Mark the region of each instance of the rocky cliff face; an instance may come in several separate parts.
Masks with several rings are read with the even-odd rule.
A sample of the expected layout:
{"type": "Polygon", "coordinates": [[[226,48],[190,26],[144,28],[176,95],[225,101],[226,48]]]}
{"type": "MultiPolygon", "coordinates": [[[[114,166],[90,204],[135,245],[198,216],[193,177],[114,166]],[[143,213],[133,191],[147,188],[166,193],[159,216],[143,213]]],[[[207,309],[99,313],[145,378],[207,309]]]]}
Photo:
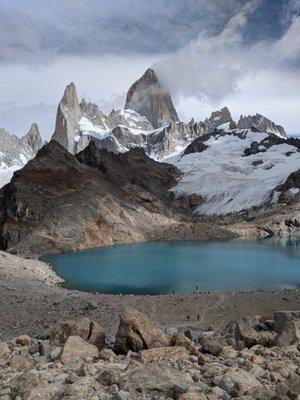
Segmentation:
{"type": "Polygon", "coordinates": [[[224,236],[224,231],[195,223],[172,208],[172,196],[168,189],[173,186],[180,174],[175,166],[156,162],[145,155],[141,149],[133,149],[127,153],[118,155],[104,150],[98,150],[92,141],[86,149],[75,157],[65,150],[58,142],[52,141],[40,150],[35,159],[31,160],[23,169],[15,173],[11,182],[0,191],[0,221],[1,247],[12,252],[42,253],[74,250],[107,244],[136,242],[157,239],[169,239],[183,237],[197,238],[220,237],[224,236]]]}
{"type": "Polygon", "coordinates": [[[228,108],[224,107],[220,110],[212,112],[211,116],[205,120],[205,122],[211,129],[212,130],[223,124],[228,123],[234,123],[230,112],[228,108]]]}
{"type": "Polygon", "coordinates": [[[163,87],[159,81],[154,69],[148,68],[144,75],[133,84],[128,91],[126,100],[125,109],[131,109],[139,113],[140,115],[145,116],[155,129],[167,125],[171,122],[178,122],[179,119],[171,98],[168,92],[163,87]]]}
{"type": "Polygon", "coordinates": [[[237,125],[233,120],[230,112],[226,106],[220,110],[215,111],[203,122],[197,122],[193,120],[189,123],[179,122],[178,117],[170,96],[162,87],[154,70],[149,68],[140,79],[135,82],[128,91],[125,108],[121,110],[113,110],[108,116],[104,115],[96,104],[83,100],[79,103],[77,96],[75,85],[72,83],[66,87],[65,92],[58,108],[55,133],[52,138],[60,143],[72,154],[76,154],[86,148],[91,141],[97,142],[97,148],[105,148],[116,153],[125,152],[134,147],[140,147],[144,149],[147,155],[159,160],[169,157],[181,152],[196,138],[209,133],[219,127],[230,130],[237,128],[244,129],[253,128],[260,132],[272,133],[280,137],[285,137],[284,129],[261,115],[241,117],[237,125]]]}
{"type": "Polygon", "coordinates": [[[58,142],[73,155],[76,151],[75,146],[76,140],[76,136],[79,130],[79,122],[82,116],[82,112],[78,100],[76,88],[72,81],[66,88],[63,96],[59,104],[57,112],[56,121],[55,131],[52,137],[52,139],[58,142]]]}
{"type": "Polygon", "coordinates": [[[278,125],[273,122],[267,118],[257,113],[258,114],[245,116],[241,115],[237,124],[237,127],[241,129],[247,129],[254,128],[258,129],[259,132],[265,132],[272,133],[278,136],[285,138],[287,138],[287,135],[284,129],[281,125],[278,125]]]}

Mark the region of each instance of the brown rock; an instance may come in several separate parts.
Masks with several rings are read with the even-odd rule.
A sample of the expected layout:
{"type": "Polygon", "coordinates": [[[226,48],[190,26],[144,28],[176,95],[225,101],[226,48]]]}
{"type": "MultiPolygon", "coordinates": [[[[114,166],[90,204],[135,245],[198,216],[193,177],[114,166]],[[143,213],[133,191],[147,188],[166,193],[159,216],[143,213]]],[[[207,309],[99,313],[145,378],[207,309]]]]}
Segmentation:
{"type": "Polygon", "coordinates": [[[207,398],[204,394],[197,391],[189,391],[183,394],[179,395],[178,400],[207,400],[207,398]]]}
{"type": "Polygon", "coordinates": [[[111,362],[111,363],[116,361],[118,357],[117,356],[111,349],[102,349],[99,354],[99,358],[107,362],[111,362]]]}
{"type": "Polygon", "coordinates": [[[123,377],[121,384],[121,388],[128,391],[132,391],[136,390],[141,391],[150,391],[161,392],[167,395],[173,395],[174,388],[179,386],[186,387],[193,384],[193,381],[190,375],[164,365],[160,365],[152,362],[151,364],[139,366],[128,371],[123,377]]]}
{"type": "Polygon", "coordinates": [[[250,357],[250,361],[254,363],[254,364],[258,364],[259,365],[263,364],[265,360],[264,359],[264,358],[258,355],[254,354],[250,357]]]}
{"type": "Polygon", "coordinates": [[[198,350],[198,346],[191,340],[182,332],[177,332],[173,335],[172,339],[172,343],[174,346],[178,346],[185,347],[191,354],[198,355],[199,351],[198,350]]]}
{"type": "Polygon", "coordinates": [[[236,350],[231,346],[224,346],[221,351],[219,355],[221,357],[226,359],[235,358],[236,358],[238,354],[237,350],[236,350]]]}
{"type": "Polygon", "coordinates": [[[10,348],[8,346],[5,342],[0,342],[0,358],[3,357],[4,357],[8,356],[11,352],[10,348]]]}
{"type": "Polygon", "coordinates": [[[114,347],[114,351],[117,353],[121,353],[125,354],[130,350],[138,352],[138,351],[154,347],[162,347],[171,345],[171,340],[162,330],[158,328],[150,318],[139,311],[131,308],[127,308],[122,313],[114,347]]]}
{"type": "Polygon", "coordinates": [[[217,338],[213,338],[203,337],[202,339],[201,337],[200,343],[202,347],[202,350],[204,353],[208,353],[217,356],[221,353],[222,350],[227,344],[224,339],[217,338]]]}
{"type": "Polygon", "coordinates": [[[84,341],[81,337],[77,336],[70,336],[67,340],[63,349],[61,358],[61,362],[64,364],[79,360],[81,359],[98,357],[99,352],[97,347],[84,341]]]}
{"type": "Polygon", "coordinates": [[[86,341],[91,344],[95,345],[98,349],[102,349],[104,345],[105,341],[105,334],[104,330],[97,322],[91,321],[87,318],[83,318],[79,321],[71,320],[67,320],[57,326],[50,336],[50,344],[57,346],[62,346],[66,341],[69,336],[79,336],[86,341]]]}
{"type": "Polygon", "coordinates": [[[221,388],[229,392],[234,388],[235,391],[238,387],[238,390],[243,394],[249,390],[254,387],[262,387],[261,383],[253,376],[248,372],[241,369],[232,369],[227,370],[222,378],[219,385],[221,388]]]}
{"type": "Polygon", "coordinates": [[[185,347],[175,346],[173,347],[166,347],[154,348],[145,350],[141,350],[138,355],[138,358],[142,363],[147,364],[156,359],[165,358],[187,359],[189,357],[189,353],[187,349],[185,347]]]}
{"type": "Polygon", "coordinates": [[[259,342],[257,332],[246,321],[241,320],[236,322],[235,329],[235,336],[236,340],[242,340],[245,344],[247,347],[251,347],[259,342]]]}
{"type": "Polygon", "coordinates": [[[21,335],[23,336],[19,336],[16,340],[16,344],[18,344],[22,346],[29,346],[31,343],[31,339],[30,337],[26,335],[21,335]]]}
{"type": "Polygon", "coordinates": [[[32,360],[26,357],[19,355],[15,356],[11,359],[11,368],[14,370],[18,371],[22,371],[30,369],[32,366],[32,360]]]}
{"type": "Polygon", "coordinates": [[[36,387],[40,382],[36,373],[34,372],[25,372],[13,379],[10,383],[10,385],[12,397],[14,400],[18,396],[25,399],[27,398],[31,390],[36,387]]]}

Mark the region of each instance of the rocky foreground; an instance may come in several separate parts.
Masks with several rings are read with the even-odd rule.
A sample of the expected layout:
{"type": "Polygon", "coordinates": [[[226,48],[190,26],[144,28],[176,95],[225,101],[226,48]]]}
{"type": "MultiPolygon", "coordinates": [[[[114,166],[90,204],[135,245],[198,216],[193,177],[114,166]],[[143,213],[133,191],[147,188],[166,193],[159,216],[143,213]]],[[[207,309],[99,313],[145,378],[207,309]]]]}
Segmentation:
{"type": "Polygon", "coordinates": [[[272,316],[258,316],[229,323],[222,332],[212,330],[200,331],[193,334],[170,327],[163,331],[146,315],[133,308],[126,308],[121,314],[119,326],[115,338],[107,339],[105,335],[105,328],[94,321],[84,318],[77,320],[67,320],[58,324],[48,337],[23,335],[9,341],[0,343],[0,400],[21,399],[108,399],[168,399],[187,400],[242,399],[246,400],[257,399],[300,399],[300,311],[277,312],[272,316]]]}

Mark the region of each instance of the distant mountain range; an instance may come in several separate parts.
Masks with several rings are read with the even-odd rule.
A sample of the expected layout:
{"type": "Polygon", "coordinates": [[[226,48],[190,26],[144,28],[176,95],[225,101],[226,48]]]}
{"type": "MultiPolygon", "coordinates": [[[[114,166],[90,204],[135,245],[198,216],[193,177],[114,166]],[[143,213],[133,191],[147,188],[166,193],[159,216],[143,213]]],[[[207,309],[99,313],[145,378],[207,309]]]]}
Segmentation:
{"type": "MultiPolygon", "coordinates": [[[[74,82],[68,85],[58,106],[54,133],[51,141],[44,148],[37,124],[33,124],[29,132],[20,139],[0,129],[0,176],[2,185],[9,182],[13,173],[13,180],[0,191],[0,233],[2,231],[2,247],[14,247],[21,251],[32,250],[33,243],[39,243],[39,251],[79,249],[94,245],[174,237],[199,238],[201,229],[205,229],[206,235],[213,223],[239,235],[262,236],[273,234],[284,235],[300,226],[299,200],[300,196],[300,139],[287,137],[284,128],[260,114],[241,116],[236,123],[227,107],[214,112],[203,121],[185,123],[180,121],[170,95],[160,82],[154,70],[149,68],[128,90],[124,109],[112,111],[106,116],[97,105],[84,99],[79,102],[74,82]],[[207,218],[209,222],[204,227],[197,224],[207,218]],[[14,172],[26,165],[21,172],[14,172]]],[[[210,237],[229,236],[228,232],[220,233],[216,226],[210,237]]]]}

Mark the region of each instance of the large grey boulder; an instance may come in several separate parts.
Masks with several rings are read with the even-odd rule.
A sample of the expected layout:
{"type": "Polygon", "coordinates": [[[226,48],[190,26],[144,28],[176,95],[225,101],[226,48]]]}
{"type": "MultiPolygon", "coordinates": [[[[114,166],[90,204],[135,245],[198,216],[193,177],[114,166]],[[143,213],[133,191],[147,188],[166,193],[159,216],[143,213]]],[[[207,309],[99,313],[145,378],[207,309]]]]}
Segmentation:
{"type": "Polygon", "coordinates": [[[275,341],[275,345],[276,345],[280,347],[284,347],[296,344],[300,342],[300,319],[298,320],[294,320],[289,322],[282,327],[279,334],[276,336],[275,341]]]}
{"type": "Polygon", "coordinates": [[[171,346],[171,338],[166,335],[149,317],[137,310],[132,308],[126,308],[121,315],[119,326],[114,347],[114,351],[117,353],[127,353],[129,350],[137,352],[144,349],[158,347],[171,346]]]}
{"type": "Polygon", "coordinates": [[[294,311],[288,310],[290,311],[278,311],[274,313],[275,331],[280,332],[286,324],[290,322],[299,319],[300,321],[300,311],[294,311]]]}

